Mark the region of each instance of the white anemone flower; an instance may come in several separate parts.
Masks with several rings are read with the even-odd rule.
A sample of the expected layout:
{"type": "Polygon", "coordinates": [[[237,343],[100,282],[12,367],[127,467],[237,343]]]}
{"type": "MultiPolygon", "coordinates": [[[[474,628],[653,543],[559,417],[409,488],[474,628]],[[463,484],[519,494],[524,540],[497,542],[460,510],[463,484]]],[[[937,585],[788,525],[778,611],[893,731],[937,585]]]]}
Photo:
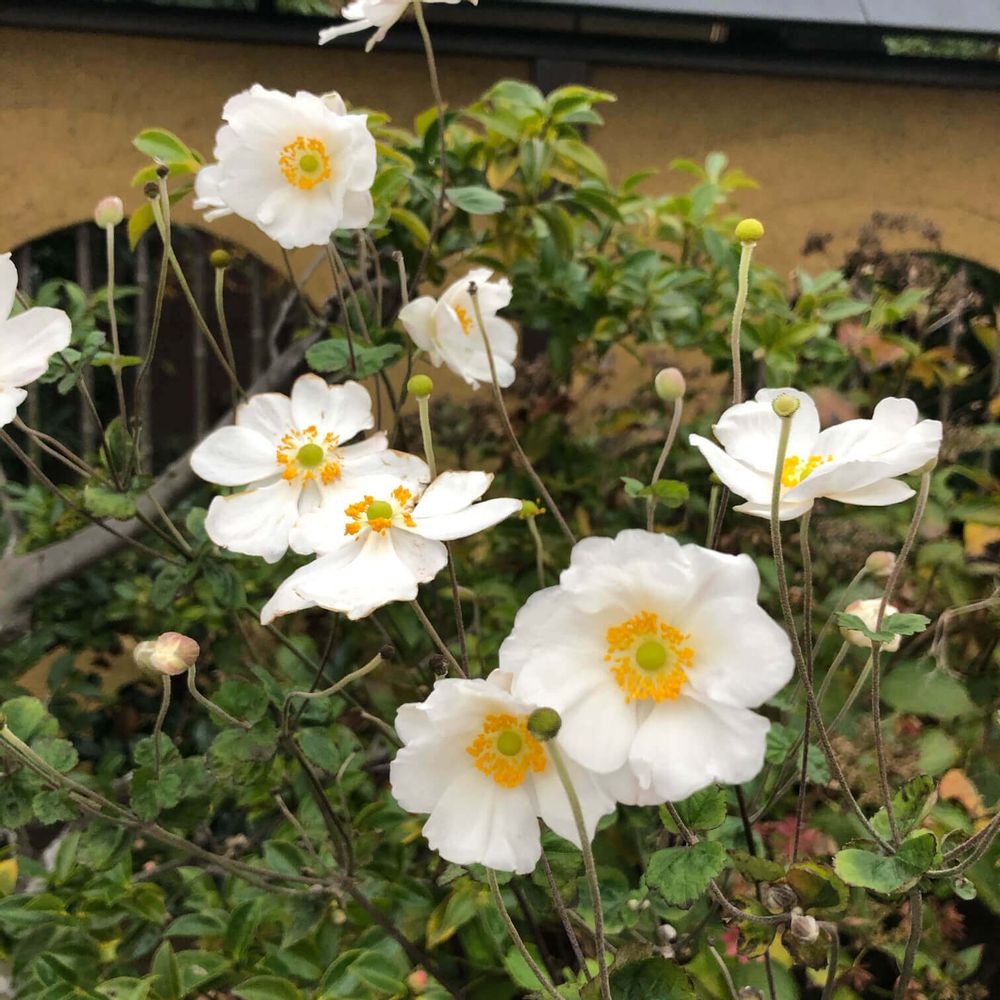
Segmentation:
{"type": "Polygon", "coordinates": [[[288,550],[290,534],[301,516],[329,498],[388,471],[399,472],[412,468],[411,457],[387,449],[386,434],[379,432],[354,444],[345,443],[374,425],[370,395],[356,382],[330,386],[316,374],[306,374],[297,379],[289,397],[279,393],[258,394],[237,409],[235,424],[214,431],[192,452],[191,467],[202,479],[223,486],[248,486],[243,491],[213,498],[204,524],[210,539],[223,548],[277,562],[288,550]]]}
{"type": "Polygon", "coordinates": [[[277,616],[314,606],[344,613],[350,619],[361,619],[386,603],[416,599],[419,584],[432,580],[447,563],[446,541],[468,536],[493,526],[521,509],[520,499],[500,498],[476,502],[491,485],[492,473],[445,471],[426,487],[427,466],[412,455],[409,476],[390,474],[368,479],[352,492],[345,489],[304,516],[292,534],[291,544],[298,552],[320,552],[319,558],[296,571],[281,586],[260,613],[265,625],[277,616]]]}
{"type": "Polygon", "coordinates": [[[12,317],[18,281],[17,271],[9,253],[0,254],[0,428],[14,420],[17,408],[27,395],[23,387],[35,381],[45,373],[52,355],[69,346],[72,331],[70,319],[64,311],[48,307],[32,307],[12,317]]]}
{"type": "MultiPolygon", "coordinates": [[[[401,807],[411,812],[430,814],[422,830],[430,846],[454,864],[481,864],[497,870],[530,874],[541,856],[539,817],[557,834],[581,847],[568,799],[545,745],[528,732],[527,719],[533,707],[512,696],[507,689],[510,677],[495,670],[488,680],[440,679],[424,703],[402,705],[394,724],[403,744],[390,767],[392,793],[401,807]]],[[[566,759],[567,769],[581,803],[588,838],[592,839],[599,818],[615,809],[615,802],[596,776],[566,759]]]]}
{"type": "Polygon", "coordinates": [[[788,636],[757,603],[759,575],[749,555],[730,556],[643,530],[627,530],[613,538],[587,538],[576,545],[558,585],[535,593],[518,612],[512,632],[500,648],[500,669],[514,674],[513,694],[527,702],[551,707],[561,714],[560,744],[579,765],[628,785],[627,765],[637,785],[621,801],[681,800],[712,782],[741,783],[755,777],[763,764],[769,720],[751,710],[778,692],[792,676],[793,660],[788,636]]]}
{"type": "Polygon", "coordinates": [[[433,364],[439,367],[444,364],[476,389],[481,381],[490,383],[491,376],[486,349],[477,323],[473,304],[468,288],[470,282],[476,282],[479,304],[494,360],[498,384],[502,387],[510,386],[516,376],[513,363],[517,355],[517,332],[510,323],[495,314],[510,303],[512,290],[508,279],[491,280],[492,272],[488,269],[475,269],[447,289],[438,300],[425,295],[412,301],[400,311],[399,318],[408,334],[418,348],[427,351],[433,364]]]}
{"type": "Polygon", "coordinates": [[[895,477],[916,471],[938,455],[943,425],[937,420],[920,420],[914,401],[889,397],[878,402],[871,419],[852,420],[821,430],[815,402],[805,393],[792,389],[760,389],[754,400],[729,407],[712,429],[723,448],[695,434],[690,439],[725,485],[747,501],[734,509],[768,519],[782,419],[773,412],[772,401],[780,395],[793,395],[801,404],[792,417],[789,441],[781,475],[780,520],[795,519],[810,510],[815,500],[822,497],[853,505],[884,506],[907,500],[915,491],[895,477]]]}
{"type": "Polygon", "coordinates": [[[214,153],[217,162],[202,168],[195,181],[196,208],[207,210],[207,219],[232,212],[253,223],[285,249],[326,244],[336,229],[358,229],[366,227],[375,213],[370,190],[376,174],[376,147],[364,114],[348,114],[340,95],[319,96],[302,91],[293,95],[255,85],[228,100],[222,114],[227,124],[218,129],[214,153]]]}
{"type": "MultiPolygon", "coordinates": [[[[342,8],[340,13],[347,23],[323,29],[319,32],[319,44],[323,45],[341,36],[375,28],[375,32],[366,43],[366,51],[371,51],[376,44],[384,39],[389,30],[400,18],[410,4],[410,0],[354,0],[342,8]]],[[[426,3],[442,2],[452,4],[460,3],[462,0],[422,0],[426,3]]],[[[475,5],[479,0],[470,0],[475,5]]]]}

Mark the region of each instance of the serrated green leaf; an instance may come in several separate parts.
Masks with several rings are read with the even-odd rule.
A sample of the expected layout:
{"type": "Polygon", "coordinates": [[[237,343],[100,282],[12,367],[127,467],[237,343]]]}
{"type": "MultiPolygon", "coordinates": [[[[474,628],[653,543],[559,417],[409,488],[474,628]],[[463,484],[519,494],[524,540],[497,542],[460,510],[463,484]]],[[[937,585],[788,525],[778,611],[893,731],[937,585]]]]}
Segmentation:
{"type": "Polygon", "coordinates": [[[883,895],[893,895],[904,891],[913,886],[932,865],[937,851],[936,839],[930,831],[918,830],[911,834],[903,841],[895,855],[889,856],[858,848],[847,848],[840,851],[834,856],[834,867],[838,874],[847,884],[868,889],[883,895]]]}
{"type": "MultiPolygon", "coordinates": [[[[899,832],[904,836],[918,824],[930,810],[937,798],[935,781],[927,775],[920,775],[909,780],[892,795],[893,810],[899,832]]],[[[890,838],[891,832],[886,811],[883,806],[873,817],[872,824],[877,833],[885,839],[890,838]]]]}
{"type": "Polygon", "coordinates": [[[706,891],[709,881],[722,872],[730,863],[724,847],[716,841],[702,841],[691,846],[673,847],[655,852],[650,858],[644,878],[647,885],[659,892],[669,904],[679,906],[688,906],[706,891]]]}
{"type": "MultiPolygon", "coordinates": [[[[710,785],[675,805],[676,810],[688,828],[700,831],[713,829],[721,825],[725,820],[727,813],[725,794],[717,785],[710,785]]],[[[661,806],[660,811],[661,820],[668,831],[675,833],[680,833],[667,810],[661,806]]]]}
{"type": "Polygon", "coordinates": [[[751,855],[747,851],[731,849],[729,854],[733,867],[746,878],[755,882],[774,882],[782,878],[786,872],[784,866],[778,863],[762,857],[751,855]]]}
{"type": "Polygon", "coordinates": [[[882,681],[882,700],[896,710],[945,720],[973,714],[977,711],[962,682],[954,676],[936,668],[932,661],[906,661],[893,667],[882,681]]]}

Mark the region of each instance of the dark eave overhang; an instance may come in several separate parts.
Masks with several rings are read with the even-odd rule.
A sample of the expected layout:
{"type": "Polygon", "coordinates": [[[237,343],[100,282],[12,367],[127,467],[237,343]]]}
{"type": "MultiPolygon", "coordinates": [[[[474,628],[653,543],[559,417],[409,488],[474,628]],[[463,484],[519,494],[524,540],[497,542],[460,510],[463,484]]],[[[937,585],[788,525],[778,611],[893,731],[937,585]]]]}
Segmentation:
{"type": "MultiPolygon", "coordinates": [[[[479,6],[435,4],[427,9],[437,50],[446,53],[579,63],[661,67],[993,89],[1000,87],[1000,61],[889,56],[881,40],[886,33],[904,33],[899,26],[845,23],[836,24],[731,15],[699,15],[591,2],[572,4],[533,0],[484,0],[479,6]]],[[[331,23],[331,19],[278,14],[269,0],[258,0],[258,10],[248,12],[187,8],[138,3],[103,3],[90,0],[0,0],[0,26],[290,45],[315,45],[318,29],[331,23]]],[[[414,24],[407,19],[394,27],[380,47],[390,51],[419,51],[422,45],[414,24]]],[[[334,43],[338,46],[362,47],[364,35],[350,35],[334,43]]],[[[947,37],[954,32],[923,32],[947,37]]]]}

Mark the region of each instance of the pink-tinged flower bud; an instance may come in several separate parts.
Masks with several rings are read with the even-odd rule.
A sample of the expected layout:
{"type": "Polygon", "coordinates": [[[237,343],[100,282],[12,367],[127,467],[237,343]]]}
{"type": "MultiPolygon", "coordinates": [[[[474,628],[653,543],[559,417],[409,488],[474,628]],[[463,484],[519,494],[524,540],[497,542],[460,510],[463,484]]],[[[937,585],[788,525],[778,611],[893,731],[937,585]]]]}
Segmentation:
{"type": "Polygon", "coordinates": [[[896,561],[896,557],[895,553],[888,551],[881,550],[870,553],[865,563],[865,569],[868,574],[877,578],[888,578],[891,574],[895,566],[896,561]]]}
{"type": "Polygon", "coordinates": [[[666,402],[676,401],[684,396],[686,388],[686,383],[683,375],[679,369],[675,367],[661,369],[654,378],[655,390],[660,399],[666,402]]]}
{"type": "Polygon", "coordinates": [[[122,200],[116,196],[108,196],[100,200],[94,210],[94,221],[99,228],[107,228],[117,226],[124,219],[124,206],[122,200]]]}
{"type": "Polygon", "coordinates": [[[815,917],[798,913],[792,915],[790,925],[790,932],[793,937],[804,944],[810,944],[816,941],[819,935],[819,927],[815,917]]]}
{"type": "Polygon", "coordinates": [[[133,659],[140,667],[170,676],[183,674],[196,665],[200,650],[199,643],[187,636],[176,632],[162,633],[155,641],[140,642],[133,651],[133,659]]]}
{"type": "MultiPolygon", "coordinates": [[[[858,617],[872,631],[876,631],[876,624],[881,603],[881,598],[857,600],[848,605],[844,612],[858,617]]],[[[859,630],[841,627],[841,632],[845,640],[854,645],[865,648],[872,648],[872,641],[859,630]]],[[[885,651],[892,652],[898,650],[901,640],[901,636],[895,634],[890,641],[883,643],[881,648],[885,651]]],[[[886,605],[883,621],[890,616],[898,613],[898,609],[891,605],[886,605]]]]}
{"type": "Polygon", "coordinates": [[[427,972],[421,969],[416,969],[409,974],[406,979],[406,984],[411,994],[417,996],[421,995],[425,992],[429,978],[427,972]]]}

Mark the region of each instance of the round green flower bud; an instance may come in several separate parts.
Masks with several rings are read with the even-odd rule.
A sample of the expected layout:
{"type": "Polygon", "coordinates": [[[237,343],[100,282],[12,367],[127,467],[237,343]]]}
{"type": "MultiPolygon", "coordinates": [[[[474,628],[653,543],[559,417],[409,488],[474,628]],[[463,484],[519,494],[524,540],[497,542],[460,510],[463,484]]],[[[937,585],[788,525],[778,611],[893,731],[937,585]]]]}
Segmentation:
{"type": "Polygon", "coordinates": [[[747,218],[740,221],[736,227],[734,232],[735,238],[741,242],[757,242],[764,236],[764,228],[762,224],[759,220],[752,218],[747,218]]]}
{"type": "Polygon", "coordinates": [[[785,418],[790,417],[799,409],[800,403],[796,397],[788,393],[784,393],[772,399],[772,407],[774,412],[780,417],[785,418]]]}
{"type": "Polygon", "coordinates": [[[433,391],[434,385],[432,380],[427,374],[415,374],[408,380],[407,387],[409,393],[418,398],[428,398],[433,391]]]}
{"type": "Polygon", "coordinates": [[[230,253],[224,249],[219,248],[211,252],[209,259],[212,267],[219,270],[224,269],[230,265],[232,258],[230,253]]]}
{"type": "Polygon", "coordinates": [[[557,735],[561,727],[561,718],[556,710],[549,708],[540,708],[533,711],[529,716],[527,722],[528,731],[540,741],[548,741],[557,735]]]}
{"type": "Polygon", "coordinates": [[[686,384],[684,377],[680,370],[675,367],[661,369],[654,378],[655,390],[660,399],[666,402],[672,402],[682,398],[685,394],[686,384]]]}
{"type": "Polygon", "coordinates": [[[100,200],[94,210],[94,220],[97,226],[105,229],[116,226],[124,219],[124,206],[122,200],[116,196],[108,196],[100,200]]]}

